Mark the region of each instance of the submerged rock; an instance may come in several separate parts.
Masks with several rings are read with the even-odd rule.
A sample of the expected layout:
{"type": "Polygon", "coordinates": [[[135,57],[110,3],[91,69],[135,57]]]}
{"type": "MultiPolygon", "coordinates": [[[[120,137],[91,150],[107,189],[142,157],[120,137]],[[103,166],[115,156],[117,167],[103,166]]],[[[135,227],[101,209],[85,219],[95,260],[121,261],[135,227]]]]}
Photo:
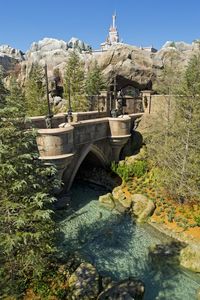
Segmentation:
{"type": "Polygon", "coordinates": [[[75,271],[70,277],[68,281],[68,299],[74,300],[81,299],[83,300],[96,299],[99,293],[99,276],[94,266],[89,263],[82,263],[75,271]]]}
{"type": "Polygon", "coordinates": [[[180,253],[180,262],[181,266],[182,266],[194,272],[200,273],[200,248],[197,246],[188,246],[184,248],[183,248],[180,253]]]}
{"type": "Polygon", "coordinates": [[[155,204],[145,196],[141,194],[134,194],[132,197],[133,207],[132,205],[132,210],[133,214],[137,217],[137,222],[141,223],[146,221],[149,216],[151,216],[155,209],[155,204]]]}
{"type": "Polygon", "coordinates": [[[172,242],[165,244],[158,244],[150,248],[150,253],[148,253],[152,256],[163,256],[168,257],[175,256],[179,255],[181,250],[184,246],[184,244],[178,241],[172,241],[172,242]]]}
{"type": "Polygon", "coordinates": [[[129,278],[131,279],[121,281],[118,283],[116,283],[111,287],[104,291],[99,295],[97,299],[100,300],[112,299],[113,300],[122,300],[129,299],[129,300],[133,299],[137,299],[139,300],[143,298],[145,288],[144,287],[144,283],[143,285],[142,281],[134,279],[135,278],[129,278]]]}

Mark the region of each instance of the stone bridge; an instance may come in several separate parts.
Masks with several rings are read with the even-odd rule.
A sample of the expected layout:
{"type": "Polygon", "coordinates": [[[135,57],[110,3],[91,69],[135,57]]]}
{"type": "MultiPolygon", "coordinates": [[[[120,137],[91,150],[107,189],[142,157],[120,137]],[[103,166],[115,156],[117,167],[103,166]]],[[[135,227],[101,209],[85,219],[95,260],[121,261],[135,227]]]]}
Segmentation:
{"type": "MultiPolygon", "coordinates": [[[[43,160],[48,164],[52,164],[56,165],[60,177],[65,184],[66,190],[69,190],[82,163],[88,156],[91,162],[92,161],[106,167],[110,165],[111,161],[118,161],[120,156],[120,152],[130,137],[133,129],[134,122],[137,118],[141,117],[142,113],[126,115],[117,118],[105,117],[94,119],[84,120],[71,123],[65,123],[61,124],[56,128],[48,129],[44,129],[45,126],[38,125],[41,120],[39,121],[35,119],[34,123],[39,127],[37,141],[40,157],[43,160]]],[[[61,118],[55,119],[54,122],[58,124],[61,118]]]]}

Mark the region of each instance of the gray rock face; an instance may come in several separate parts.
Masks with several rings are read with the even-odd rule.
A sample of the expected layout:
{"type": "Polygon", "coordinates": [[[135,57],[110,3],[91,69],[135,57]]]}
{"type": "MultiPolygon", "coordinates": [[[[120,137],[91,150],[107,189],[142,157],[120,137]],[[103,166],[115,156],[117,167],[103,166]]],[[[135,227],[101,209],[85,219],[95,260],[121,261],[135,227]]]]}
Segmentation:
{"type": "Polygon", "coordinates": [[[7,45],[1,45],[0,48],[0,55],[3,55],[1,56],[5,55],[16,59],[20,61],[20,60],[24,60],[24,53],[20,50],[13,48],[7,45]]]}
{"type": "Polygon", "coordinates": [[[45,62],[48,66],[48,71],[50,71],[51,72],[54,68],[59,67],[62,71],[64,67],[64,62],[67,60],[68,54],[67,48],[68,49],[67,43],[61,40],[54,39],[50,38],[44,38],[44,39],[38,42],[34,42],[31,46],[30,50],[26,52],[26,59],[24,63],[23,62],[23,67],[22,69],[26,71],[25,75],[23,72],[22,77],[26,77],[29,72],[32,65],[32,64],[37,63],[43,66],[45,65],[45,62]]]}
{"type": "Polygon", "coordinates": [[[193,42],[191,45],[183,42],[176,42],[168,41],[158,52],[154,53],[136,47],[120,43],[112,46],[108,51],[103,52],[99,51],[95,52],[91,52],[91,47],[82,41],[76,38],[73,38],[68,42],[51,38],[43,38],[45,39],[33,43],[25,55],[20,51],[7,46],[0,46],[0,64],[4,66],[7,69],[11,68],[13,60],[21,61],[21,73],[20,78],[23,82],[28,75],[33,63],[38,63],[43,66],[46,62],[48,66],[48,72],[49,76],[52,76],[54,68],[59,68],[62,75],[64,74],[64,70],[70,51],[75,49],[79,52],[80,58],[84,61],[86,71],[95,60],[99,65],[105,76],[109,80],[114,77],[114,74],[120,75],[125,78],[133,81],[138,88],[143,89],[147,89],[150,83],[154,83],[164,67],[172,62],[172,57],[174,57],[173,62],[174,64],[182,69],[186,66],[191,56],[197,51],[199,46],[198,42],[193,42]]]}
{"type": "Polygon", "coordinates": [[[145,88],[148,82],[152,79],[153,73],[153,63],[150,52],[142,50],[136,47],[123,44],[113,45],[108,51],[96,55],[96,59],[105,76],[109,78],[113,77],[114,73],[136,82],[139,86],[145,88]]]}
{"type": "MultiPolygon", "coordinates": [[[[28,75],[30,71],[33,64],[37,63],[43,67],[46,63],[48,67],[48,76],[51,77],[53,76],[53,70],[58,67],[62,75],[64,75],[64,71],[67,60],[69,56],[69,53],[75,49],[80,53],[81,51],[85,51],[91,47],[76,38],[73,38],[68,42],[51,38],[45,38],[37,42],[34,42],[26,53],[25,60],[22,64],[21,68],[22,70],[20,76],[20,81],[24,82],[28,75]]],[[[83,54],[80,54],[80,58],[86,61],[86,58],[83,52],[83,54]]]]}
{"type": "Polygon", "coordinates": [[[92,51],[92,47],[87,44],[84,42],[74,37],[72,37],[67,44],[68,48],[76,49],[80,51],[80,52],[85,51],[92,51]]]}
{"type": "Polygon", "coordinates": [[[11,47],[7,45],[0,45],[0,66],[4,67],[3,68],[3,71],[6,72],[14,69],[15,65],[18,63],[23,61],[24,59],[24,55],[22,51],[11,47]]]}

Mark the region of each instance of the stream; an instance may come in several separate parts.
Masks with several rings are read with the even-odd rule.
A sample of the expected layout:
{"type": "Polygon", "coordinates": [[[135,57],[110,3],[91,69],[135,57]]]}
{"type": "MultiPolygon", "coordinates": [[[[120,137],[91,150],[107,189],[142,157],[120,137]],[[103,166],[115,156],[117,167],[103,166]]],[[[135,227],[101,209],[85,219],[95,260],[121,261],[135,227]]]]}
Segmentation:
{"type": "Polygon", "coordinates": [[[71,194],[72,204],[66,214],[63,214],[59,221],[63,235],[61,245],[62,251],[78,251],[85,259],[93,264],[102,276],[109,276],[116,280],[125,279],[132,276],[142,280],[145,284],[145,293],[144,300],[195,300],[197,292],[200,288],[200,275],[188,271],[179,267],[177,258],[172,255],[149,255],[149,249],[157,244],[162,244],[169,243],[171,239],[157,231],[149,225],[138,225],[134,224],[133,219],[128,215],[122,215],[116,212],[110,212],[99,205],[98,197],[108,192],[104,188],[84,182],[77,182],[72,187],[71,194]]]}

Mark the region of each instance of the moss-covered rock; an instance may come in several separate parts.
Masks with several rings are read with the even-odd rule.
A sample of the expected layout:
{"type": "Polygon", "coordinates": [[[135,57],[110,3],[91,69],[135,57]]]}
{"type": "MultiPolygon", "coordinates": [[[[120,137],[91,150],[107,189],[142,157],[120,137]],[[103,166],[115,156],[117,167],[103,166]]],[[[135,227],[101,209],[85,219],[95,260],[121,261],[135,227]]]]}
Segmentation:
{"type": "Polygon", "coordinates": [[[96,299],[99,293],[99,276],[94,266],[88,263],[82,263],[75,271],[70,277],[68,280],[68,292],[67,299],[75,300],[79,299],[84,300],[89,300],[96,299]]]}
{"type": "Polygon", "coordinates": [[[150,200],[145,196],[141,194],[135,194],[131,196],[132,204],[132,211],[133,215],[137,217],[137,222],[141,223],[146,222],[149,216],[151,216],[155,209],[155,205],[152,200],[150,200]]]}
{"type": "Polygon", "coordinates": [[[131,198],[126,197],[125,193],[123,191],[122,186],[117,186],[119,187],[114,188],[112,192],[113,198],[116,203],[117,201],[125,208],[129,209],[131,207],[132,203],[131,198]]]}
{"type": "Polygon", "coordinates": [[[194,272],[200,272],[200,248],[197,246],[188,246],[184,248],[183,248],[180,253],[180,264],[184,267],[194,272]]]}
{"type": "Polygon", "coordinates": [[[99,197],[99,201],[101,205],[110,210],[113,210],[115,207],[115,203],[113,199],[113,197],[111,193],[108,193],[99,197]]]}

